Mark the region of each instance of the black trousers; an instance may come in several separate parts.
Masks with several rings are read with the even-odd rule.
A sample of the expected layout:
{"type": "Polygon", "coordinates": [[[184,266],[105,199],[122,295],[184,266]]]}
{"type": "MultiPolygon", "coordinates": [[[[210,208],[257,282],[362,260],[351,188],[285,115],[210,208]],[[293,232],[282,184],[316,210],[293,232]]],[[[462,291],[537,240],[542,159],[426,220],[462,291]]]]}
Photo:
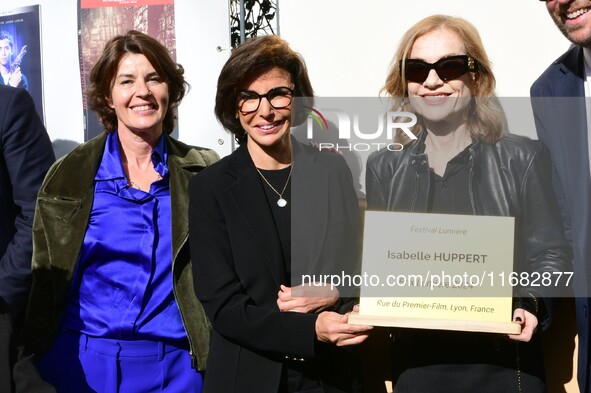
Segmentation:
{"type": "Polygon", "coordinates": [[[323,393],[324,391],[317,375],[317,370],[307,362],[289,361],[285,362],[282,373],[281,385],[279,391],[281,393],[323,393]]]}
{"type": "Polygon", "coordinates": [[[12,333],[12,320],[11,315],[7,312],[0,310],[0,393],[10,393],[13,391],[12,380],[12,367],[14,363],[15,354],[13,350],[13,346],[11,341],[12,333]]]}

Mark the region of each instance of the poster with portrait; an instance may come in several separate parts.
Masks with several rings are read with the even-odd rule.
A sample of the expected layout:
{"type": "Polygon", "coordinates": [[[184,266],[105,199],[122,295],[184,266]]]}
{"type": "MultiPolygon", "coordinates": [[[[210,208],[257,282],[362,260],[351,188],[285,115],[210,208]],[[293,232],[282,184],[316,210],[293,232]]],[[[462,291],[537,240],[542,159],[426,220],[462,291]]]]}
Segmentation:
{"type": "Polygon", "coordinates": [[[0,83],[27,89],[34,100],[38,114],[44,120],[41,51],[40,20],[40,5],[31,6],[0,10],[0,83]]]}
{"type": "Polygon", "coordinates": [[[105,44],[114,36],[125,33],[130,30],[138,30],[155,38],[167,47],[171,53],[172,58],[176,60],[176,40],[175,31],[174,0],[78,0],[79,11],[78,16],[80,65],[82,82],[85,137],[85,141],[101,133],[103,129],[95,113],[88,108],[85,93],[92,67],[100,55],[105,44]]]}

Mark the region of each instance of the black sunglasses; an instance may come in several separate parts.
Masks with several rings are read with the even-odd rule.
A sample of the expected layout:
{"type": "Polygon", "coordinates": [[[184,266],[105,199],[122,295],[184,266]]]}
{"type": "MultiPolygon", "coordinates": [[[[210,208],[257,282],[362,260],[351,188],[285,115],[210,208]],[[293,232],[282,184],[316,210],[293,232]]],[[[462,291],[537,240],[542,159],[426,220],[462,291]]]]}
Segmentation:
{"type": "Polygon", "coordinates": [[[404,68],[405,80],[418,83],[423,83],[427,78],[431,69],[435,70],[441,80],[448,81],[459,77],[470,71],[473,72],[477,71],[477,64],[474,59],[466,55],[456,55],[442,58],[434,63],[430,63],[417,59],[410,59],[400,60],[400,65],[401,73],[404,68]]]}
{"type": "Polygon", "coordinates": [[[270,89],[266,94],[259,94],[250,90],[240,91],[238,99],[238,108],[244,115],[252,113],[257,111],[263,98],[266,98],[273,109],[282,109],[288,107],[291,103],[294,92],[294,90],[284,86],[270,89]]]}

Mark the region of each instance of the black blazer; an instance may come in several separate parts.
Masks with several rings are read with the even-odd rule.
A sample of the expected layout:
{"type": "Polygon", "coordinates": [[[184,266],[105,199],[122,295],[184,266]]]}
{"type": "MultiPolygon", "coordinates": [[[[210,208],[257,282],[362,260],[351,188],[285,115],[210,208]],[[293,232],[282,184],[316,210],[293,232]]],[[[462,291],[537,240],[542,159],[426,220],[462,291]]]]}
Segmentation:
{"type": "Polygon", "coordinates": [[[17,89],[0,84],[0,292],[0,311],[7,306],[14,313],[22,309],[29,289],[31,270],[32,240],[32,226],[37,192],[48,169],[55,159],[51,143],[43,124],[36,112],[32,98],[24,89],[17,89]]]}
{"type": "Polygon", "coordinates": [[[573,249],[575,303],[579,338],[578,381],[581,392],[591,392],[591,365],[590,361],[591,351],[590,331],[591,327],[591,300],[589,295],[591,291],[591,185],[589,165],[588,129],[585,105],[583,48],[574,45],[544,71],[531,87],[532,103],[538,136],[547,146],[550,151],[553,165],[554,187],[562,212],[566,235],[573,249]]]}
{"type": "MultiPolygon", "coordinates": [[[[360,371],[351,351],[320,343],[315,338],[315,322],[318,315],[279,311],[276,302],[280,284],[286,284],[286,275],[279,238],[261,180],[244,144],[232,154],[203,171],[190,181],[190,239],[195,290],[214,328],[206,371],[205,392],[238,392],[277,393],[279,386],[283,363],[286,357],[303,358],[318,369],[326,392],[351,392],[352,379],[360,371]]],[[[292,266],[305,266],[311,272],[331,272],[350,269],[350,265],[358,263],[358,206],[350,172],[341,156],[333,153],[322,153],[300,145],[292,138],[294,159],[291,190],[292,244],[292,266]]],[[[297,281],[295,274],[292,267],[293,281],[297,281]]]]}

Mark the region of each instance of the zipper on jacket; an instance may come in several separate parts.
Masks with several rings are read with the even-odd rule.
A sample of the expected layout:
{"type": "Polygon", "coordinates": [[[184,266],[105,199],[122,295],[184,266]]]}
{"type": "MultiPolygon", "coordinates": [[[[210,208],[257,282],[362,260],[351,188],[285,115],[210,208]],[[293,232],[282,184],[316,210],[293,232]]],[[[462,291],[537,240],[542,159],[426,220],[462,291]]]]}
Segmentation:
{"type": "Polygon", "coordinates": [[[174,253],[171,265],[172,271],[172,288],[176,306],[179,311],[180,316],[183,323],[183,327],[185,331],[189,345],[189,353],[191,358],[192,366],[194,369],[198,370],[198,364],[197,357],[194,352],[194,345],[191,338],[189,333],[186,328],[187,324],[185,317],[178,303],[178,298],[176,288],[174,281],[174,270],[175,262],[179,252],[182,247],[186,242],[188,238],[188,235],[186,235],[182,243],[180,248],[174,253]]]}
{"type": "Polygon", "coordinates": [[[476,215],[477,213],[473,187],[473,179],[474,171],[472,158],[471,154],[469,160],[470,158],[471,164],[469,170],[469,179],[468,177],[469,185],[469,196],[473,214],[476,215]]]}
{"type": "MultiPolygon", "coordinates": [[[[419,194],[420,186],[420,180],[421,174],[424,170],[423,168],[428,165],[427,159],[422,158],[420,162],[421,168],[416,171],[415,178],[416,178],[415,182],[415,186],[414,195],[412,200],[411,211],[416,211],[416,207],[419,194]]],[[[429,193],[430,181],[428,178],[427,187],[427,196],[429,193]]],[[[411,165],[416,166],[416,159],[411,160],[411,165]]]]}
{"type": "Polygon", "coordinates": [[[415,187],[414,196],[412,200],[413,200],[411,207],[411,211],[415,211],[417,201],[419,192],[420,184],[420,172],[417,172],[415,176],[416,176],[415,187]]]}

